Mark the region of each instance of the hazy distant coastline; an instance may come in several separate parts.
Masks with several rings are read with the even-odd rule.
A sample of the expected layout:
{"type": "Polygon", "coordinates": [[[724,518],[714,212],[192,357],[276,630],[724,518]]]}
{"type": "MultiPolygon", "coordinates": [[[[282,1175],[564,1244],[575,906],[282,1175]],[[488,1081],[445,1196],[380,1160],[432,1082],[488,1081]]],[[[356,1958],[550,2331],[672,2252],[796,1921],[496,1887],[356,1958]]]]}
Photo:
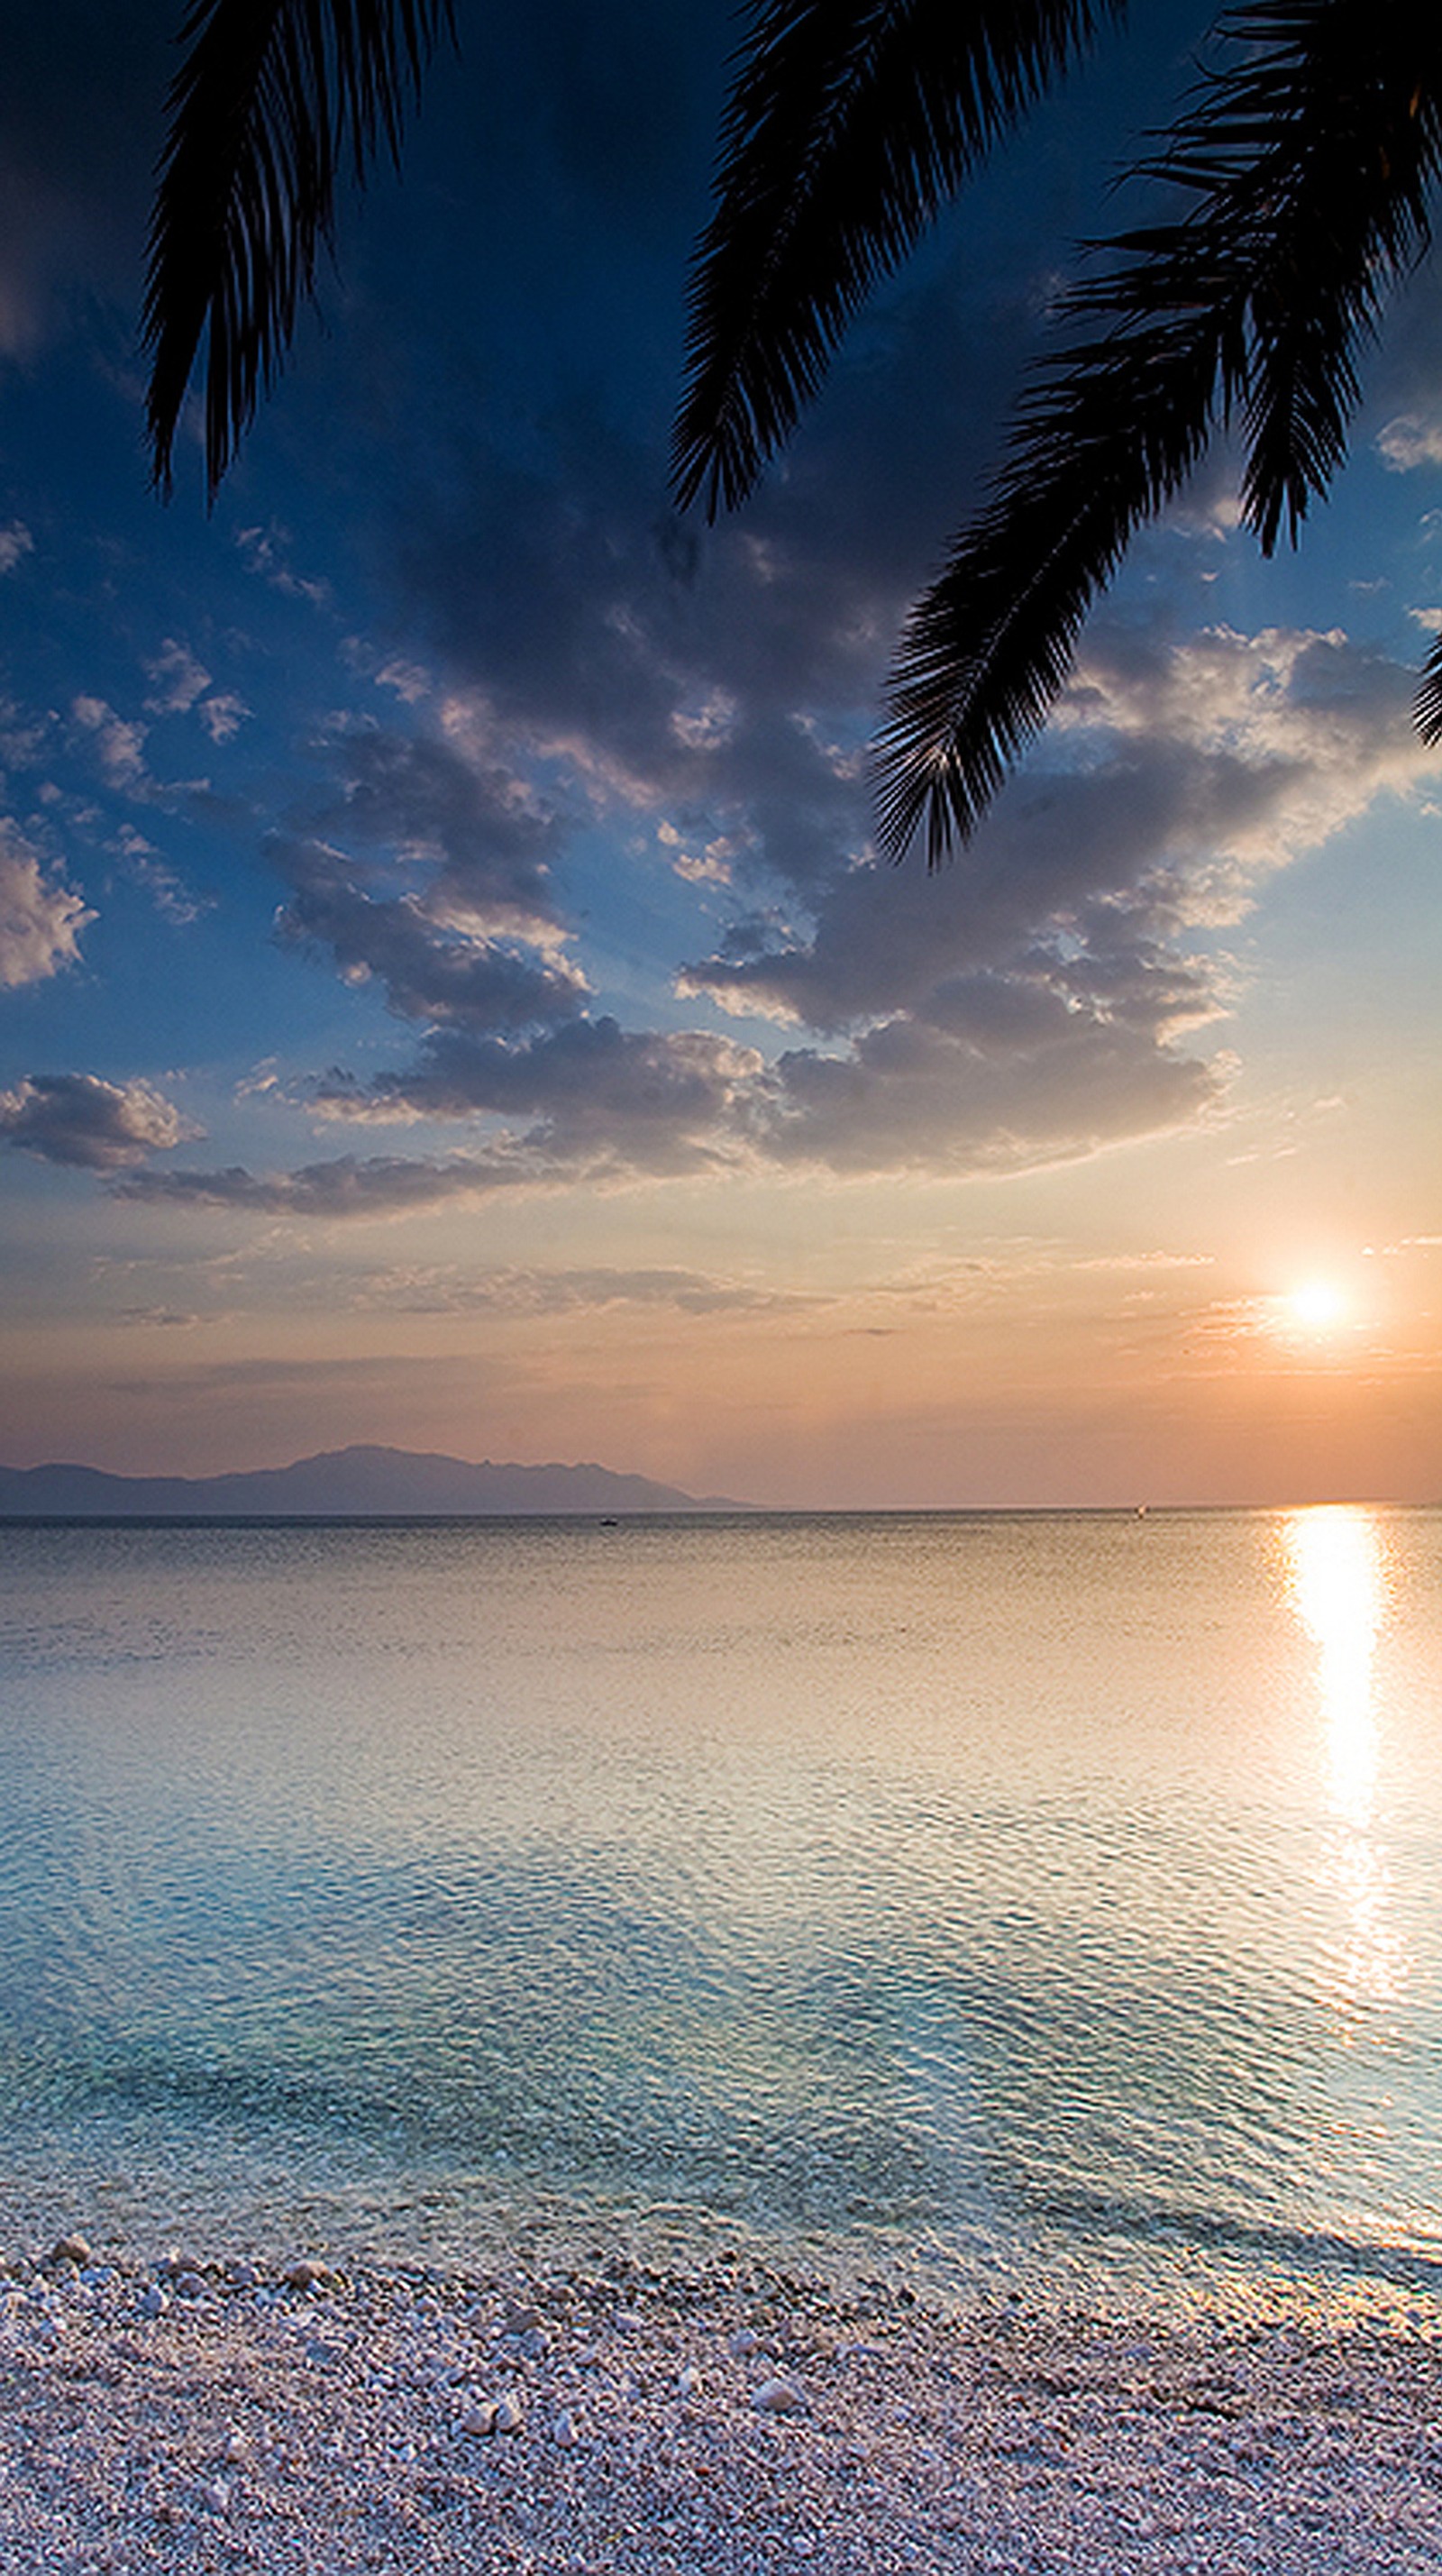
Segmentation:
{"type": "Polygon", "coordinates": [[[355,1445],[299,1460],[285,1467],[202,1477],[130,1477],[72,1463],[49,1463],[26,1469],[0,1467],[0,1520],[148,1518],[362,1518],[661,1513],[752,1508],[730,1497],[695,1495],[639,1475],[621,1473],[592,1462],[531,1464],[480,1462],[378,1446],[355,1445]]]}

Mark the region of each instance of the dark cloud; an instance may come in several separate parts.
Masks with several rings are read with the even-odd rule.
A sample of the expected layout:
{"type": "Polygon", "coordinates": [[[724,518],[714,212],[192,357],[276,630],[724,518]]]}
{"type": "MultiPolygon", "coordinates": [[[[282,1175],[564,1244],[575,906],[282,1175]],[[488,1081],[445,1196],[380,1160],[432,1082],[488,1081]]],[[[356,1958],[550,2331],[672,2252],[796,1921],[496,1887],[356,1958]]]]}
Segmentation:
{"type": "Polygon", "coordinates": [[[317,1103],[335,1116],[395,1115],[464,1118],[483,1114],[534,1122],[524,1134],[525,1150],[560,1168],[607,1159],[621,1172],[674,1173],[705,1168],[737,1148],[746,1096],[761,1070],[761,1057],[728,1037],[707,1032],[626,1032],[612,1016],[572,1022],[517,1045],[441,1032],[428,1040],[413,1068],[383,1075],[365,1090],[338,1080],[320,1088],[317,1103]]]}
{"type": "Polygon", "coordinates": [[[6,28],[6,78],[0,104],[0,355],[28,352],[53,324],[77,284],[91,294],[101,284],[125,307],[133,305],[141,263],[151,174],[161,141],[163,100],[172,70],[174,13],[158,4],[117,10],[99,0],[66,0],[58,10],[17,12],[6,28]]]}
{"type": "MultiPolygon", "coordinates": [[[[1115,626],[1089,645],[1046,756],[1009,788],[976,844],[932,879],[914,864],[895,871],[835,855],[802,930],[780,936],[775,911],[735,923],[712,955],[683,968],[685,989],[709,992],[731,1009],[770,1011],[820,1031],[839,1032],[896,1010],[925,1011],[936,988],[950,977],[982,978],[1015,980],[1024,994],[1042,973],[1076,1006],[1111,1009],[1138,956],[1155,993],[1158,952],[1201,922],[1237,919],[1259,874],[1326,837],[1385,785],[1410,783],[1430,765],[1405,722],[1407,674],[1337,637],[1213,634],[1181,647],[1164,634],[1115,626]]],[[[1198,968],[1174,954],[1163,975],[1197,989],[1198,968]]]]}
{"type": "Polygon", "coordinates": [[[293,891],[276,919],[281,941],[328,949],[346,980],[379,979],[397,1016],[478,1031],[517,1031],[567,1020],[580,1010],[587,986],[578,968],[559,954],[565,935],[550,886],[550,863],[559,838],[556,824],[514,773],[467,756],[445,741],[369,728],[341,736],[328,746],[334,783],[310,808],[311,833],[272,836],[268,852],[293,891]]]}
{"type": "Polygon", "coordinates": [[[894,1019],[863,1035],[843,1058],[802,1049],[784,1055],[776,1071],[774,1105],[764,1133],[765,1152],[783,1162],[821,1165],[840,1173],[967,1173],[1014,1170],[1072,1157],[1193,1120],[1218,1098],[1218,1080],[1204,1065],[1172,1054],[1140,1033],[1057,1008],[1049,1031],[1025,1044],[980,1047],[919,1019],[894,1019]]]}
{"type": "Polygon", "coordinates": [[[0,1139],[55,1164],[108,1174],[140,1163],[153,1151],[170,1149],[200,1132],[185,1122],[172,1103],[143,1080],[114,1084],[89,1075],[32,1075],[0,1095],[0,1139]]]}
{"type": "Polygon", "coordinates": [[[135,1171],[115,1183],[115,1194],[129,1200],[307,1218],[387,1218],[472,1198],[548,1176],[518,1155],[498,1152],[440,1161],[395,1157],[359,1161],[350,1156],[310,1165],[289,1173],[257,1175],[238,1165],[218,1170],[135,1171]]]}
{"type": "Polygon", "coordinates": [[[273,841],[270,853],[295,890],[277,918],[277,934],[284,943],[327,948],[347,981],[379,979],[391,1009],[403,1018],[492,1030],[516,1030],[569,1018],[580,1008],[586,987],[571,965],[477,933],[449,911],[437,919],[436,891],[376,897],[357,884],[349,857],[321,843],[273,841]]]}
{"type": "Polygon", "coordinates": [[[440,914],[450,909],[489,931],[533,939],[560,927],[548,871],[561,837],[556,822],[512,768],[468,754],[449,742],[370,726],[338,735],[327,749],[334,786],[320,798],[311,817],[314,831],[392,861],[414,864],[436,872],[431,899],[440,914]]]}
{"type": "MultiPolygon", "coordinates": [[[[1407,789],[1437,765],[1401,723],[1405,674],[1334,635],[1211,632],[1178,645],[1162,631],[1118,624],[1093,640],[1043,764],[1015,784],[971,853],[935,878],[817,843],[808,895],[739,909],[711,955],[685,967],[683,985],[730,1008],[820,1034],[775,1056],[711,1030],[632,1030],[586,1009],[583,987],[554,948],[455,932],[467,861],[452,818],[472,813],[466,761],[366,742],[336,803],[363,818],[351,852],[295,841],[281,853],[294,890],[284,928],[327,945],[344,972],[383,975],[393,1007],[420,1030],[412,1058],[364,1082],[336,1072],[313,1087],[312,1107],[333,1121],[472,1121],[493,1131],[476,1157],[316,1164],[292,1176],[176,1173],[124,1183],[127,1194],[300,1215],[384,1213],[502,1187],[806,1166],[841,1173],[1014,1171],[1203,1118],[1219,1101],[1224,1075],[1186,1042],[1229,1007],[1236,971],[1214,934],[1241,918],[1265,874],[1323,840],[1386,788],[1407,789]]],[[[490,899],[542,937],[561,938],[535,833],[548,829],[522,804],[517,836],[476,862],[490,899]]],[[[799,724],[790,739],[847,794],[843,770],[799,724]]],[[[512,812],[495,769],[482,784],[484,811],[512,812]]],[[[699,712],[690,759],[714,756],[699,712]]]]}

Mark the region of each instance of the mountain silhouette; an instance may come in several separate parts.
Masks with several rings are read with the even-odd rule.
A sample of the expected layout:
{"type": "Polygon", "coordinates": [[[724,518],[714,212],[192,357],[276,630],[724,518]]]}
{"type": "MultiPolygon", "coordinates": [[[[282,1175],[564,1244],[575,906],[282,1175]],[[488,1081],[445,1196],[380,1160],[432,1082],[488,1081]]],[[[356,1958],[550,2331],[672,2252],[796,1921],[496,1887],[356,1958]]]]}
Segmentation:
{"type": "Polygon", "coordinates": [[[22,1469],[0,1467],[0,1519],[63,1518],[334,1518],[455,1517],[528,1514],[658,1513],[749,1508],[724,1497],[700,1497],[642,1476],[616,1472],[593,1462],[532,1464],[480,1462],[372,1445],[354,1445],[275,1468],[202,1477],[130,1477],[67,1462],[22,1469]]]}

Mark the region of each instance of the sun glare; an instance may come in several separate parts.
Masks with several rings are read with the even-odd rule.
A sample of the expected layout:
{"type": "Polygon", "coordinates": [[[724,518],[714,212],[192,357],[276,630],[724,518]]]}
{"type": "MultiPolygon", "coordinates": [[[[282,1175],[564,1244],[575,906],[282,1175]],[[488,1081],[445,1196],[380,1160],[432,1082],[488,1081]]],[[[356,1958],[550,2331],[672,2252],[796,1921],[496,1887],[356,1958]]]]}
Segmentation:
{"type": "Polygon", "coordinates": [[[1323,1332],[1338,1327],[1347,1320],[1348,1302],[1342,1292],[1329,1282],[1314,1279],[1301,1284],[1289,1293],[1284,1301],[1289,1320],[1295,1325],[1312,1332],[1323,1332]]]}

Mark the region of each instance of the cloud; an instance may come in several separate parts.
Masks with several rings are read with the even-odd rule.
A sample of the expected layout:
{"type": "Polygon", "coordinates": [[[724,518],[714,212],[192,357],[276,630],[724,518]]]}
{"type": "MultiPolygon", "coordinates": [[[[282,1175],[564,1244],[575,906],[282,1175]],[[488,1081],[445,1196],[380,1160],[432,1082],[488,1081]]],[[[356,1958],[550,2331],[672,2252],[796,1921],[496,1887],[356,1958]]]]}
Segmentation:
{"type": "Polygon", "coordinates": [[[320,842],[275,840],[270,843],[270,855],[293,886],[292,897],[277,916],[277,935],[284,944],[327,949],[347,982],[381,981],[390,1007],[400,1017],[485,1030],[517,1030],[568,1018],[578,1010],[587,987],[577,967],[491,935],[481,926],[487,916],[450,906],[440,887],[376,896],[359,884],[351,855],[320,842]]]}
{"type": "Polygon", "coordinates": [[[1377,435],[1376,446],[1384,464],[1392,471],[1401,472],[1442,464],[1442,420],[1405,412],[1388,421],[1377,435]]]}
{"type": "Polygon", "coordinates": [[[143,665],[152,684],[152,692],[145,702],[148,712],[161,716],[194,713],[214,744],[222,745],[233,738],[251,711],[237,693],[214,691],[211,675],[185,643],[166,637],[157,655],[143,665]]]}
{"type": "Polygon", "coordinates": [[[211,675],[199,662],[187,646],[172,638],[167,638],[154,658],[143,665],[152,684],[152,694],[146,700],[147,710],[158,714],[187,713],[211,686],[211,675]]]}
{"type": "MultiPolygon", "coordinates": [[[[1238,972],[1214,935],[1243,918],[1266,874],[1321,843],[1383,792],[1407,792],[1439,765],[1406,724],[1407,674],[1338,633],[1213,630],[1184,644],[1116,620],[1093,635],[1046,752],[1010,790],[972,851],[940,876],[885,869],[855,843],[859,789],[805,727],[789,726],[786,760],[825,773],[854,830],[819,839],[780,901],[738,907],[713,952],[681,967],[679,990],[816,1036],[773,1057],[708,1030],[632,1030],[589,1009],[567,961],[454,937],[443,927],[464,872],[435,814],[451,817],[458,785],[449,760],[366,736],[347,801],[371,839],[408,833],[411,856],[434,871],[424,891],[376,897],[357,882],[357,862],[315,843],[293,846],[284,860],[297,886],[286,929],[327,942],[343,971],[383,974],[393,1009],[425,1026],[412,1059],[363,1082],[337,1072],[314,1086],[313,1107],[333,1120],[499,1120],[538,1173],[655,1176],[725,1168],[823,1168],[839,1174],[1004,1172],[1084,1154],[1211,1116],[1225,1097],[1231,1063],[1190,1043],[1231,1008],[1238,972]]],[[[525,928],[559,939],[547,878],[532,879],[523,837],[520,883],[503,867],[502,893],[532,906],[525,928]]],[[[729,854],[756,818],[726,817],[729,854]]],[[[679,826],[661,825],[663,851],[679,846],[679,826]]]]}
{"type": "Polygon", "coordinates": [[[250,527],[236,531],[235,543],[247,570],[286,597],[304,600],[317,609],[328,610],[331,604],[331,588],[325,580],[296,574],[289,561],[291,539],[288,531],[273,522],[268,528],[250,527]]]}
{"type": "Polygon", "coordinates": [[[46,874],[37,855],[12,822],[0,816],[0,987],[15,988],[45,980],[79,959],[78,936],[96,917],[79,894],[66,885],[57,873],[46,874]]]}
{"type": "Polygon", "coordinates": [[[197,921],[208,905],[195,895],[176,871],[169,866],[152,845],[132,824],[122,824],[106,846],[115,852],[127,876],[147,893],[161,916],[181,928],[197,921]]]}
{"type": "Polygon", "coordinates": [[[34,540],[30,530],[22,521],[16,520],[0,527],[0,577],[14,570],[23,557],[33,551],[34,540]]]}
{"type": "Polygon", "coordinates": [[[116,1085],[92,1075],[31,1075],[0,1095],[0,1139],[57,1165],[110,1173],[141,1163],[149,1152],[169,1149],[200,1134],[163,1095],[142,1080],[116,1085]]]}
{"type": "Polygon", "coordinates": [[[1439,765],[1406,723],[1407,674],[1338,634],[1215,631],[1182,646],[1117,625],[1098,629],[1082,659],[1047,757],[1013,785],[975,847],[938,879],[867,863],[836,868],[803,927],[786,929],[772,911],[736,921],[713,955],[687,964],[681,985],[738,1011],[762,1011],[845,1042],[827,1052],[802,1047],[781,1057],[758,1131],[763,1150],[790,1160],[813,1155],[839,1168],[1010,1166],[1195,1119],[1217,1100],[1226,1070],[1187,1057],[1178,1042],[1227,1011],[1236,972],[1223,955],[1188,953],[1189,935],[1239,921],[1264,874],[1322,842],[1385,791],[1406,792],[1439,765]]]}
{"type": "Polygon", "coordinates": [[[276,923],[281,941],[328,950],[346,981],[381,981],[391,1010],[403,1018],[486,1033],[553,1025],[576,1015],[589,989],[579,968],[563,952],[567,936],[549,879],[560,827],[515,773],[442,741],[369,727],[340,735],[329,746],[333,785],[307,809],[310,830],[272,836],[269,855],[293,890],[276,923]]]}
{"type": "Polygon", "coordinates": [[[202,699],[195,710],[213,744],[220,746],[230,741],[252,712],[236,692],[217,692],[202,699]]]}
{"type": "Polygon", "coordinates": [[[428,1038],[413,1064],[362,1087],[337,1078],[317,1089],[316,1106],[331,1117],[494,1117],[531,1122],[521,1131],[524,1148],[544,1168],[559,1171],[600,1166],[622,1175],[672,1175],[714,1169],[748,1152],[749,1101],[764,1067],[760,1053],[712,1031],[628,1032],[610,1015],[578,1019],[519,1043],[440,1032],[428,1038]]]}
{"type": "Polygon", "coordinates": [[[440,1160],[417,1158],[339,1158],[282,1174],[256,1175],[240,1165],[218,1170],[136,1170],[115,1183],[116,1196],[133,1201],[322,1219],[380,1219],[405,1216],[448,1203],[483,1197],[496,1191],[545,1179],[546,1173],[512,1151],[440,1160]]]}
{"type": "Polygon", "coordinates": [[[71,712],[77,724],[94,738],[100,764],[108,785],[123,790],[133,790],[147,779],[144,751],[148,729],[137,721],[124,721],[105,700],[84,693],[73,698],[71,712]]]}
{"type": "Polygon", "coordinates": [[[1053,1001],[1050,1026],[1011,1047],[978,1045],[918,1016],[897,1017],[864,1034],[842,1056],[798,1049],[781,1057],[758,1142],[768,1159],[846,1174],[964,1175],[1032,1168],[1195,1122],[1220,1101],[1225,1083],[1222,1070],[1167,1051],[1149,1033],[1109,1024],[1097,1014],[1071,1014],[1053,1001]]]}
{"type": "Polygon", "coordinates": [[[464,1273],[454,1265],[410,1265],[374,1274],[360,1291],[360,1303],[412,1313],[465,1313],[481,1311],[524,1316],[607,1310],[618,1306],[661,1307],[691,1314],[786,1311],[813,1306],[818,1301],[799,1292],[762,1289],[742,1282],[677,1267],[629,1270],[599,1268],[552,1271],[515,1268],[477,1275],[464,1273]]]}

